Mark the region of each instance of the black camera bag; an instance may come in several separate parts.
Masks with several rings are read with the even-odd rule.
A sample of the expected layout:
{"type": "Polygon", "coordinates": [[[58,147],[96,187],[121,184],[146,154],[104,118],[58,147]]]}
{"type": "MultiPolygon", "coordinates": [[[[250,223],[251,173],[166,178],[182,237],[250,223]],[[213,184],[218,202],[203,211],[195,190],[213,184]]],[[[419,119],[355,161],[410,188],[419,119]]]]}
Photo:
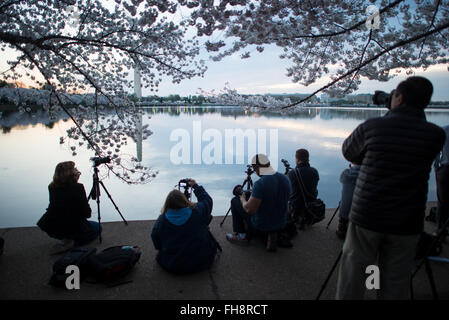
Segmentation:
{"type": "Polygon", "coordinates": [[[136,246],[114,246],[103,250],[103,251],[89,258],[89,273],[99,282],[109,282],[114,281],[127,275],[133,268],[140,258],[141,254],[140,248],[136,246]]]}
{"type": "Polygon", "coordinates": [[[70,274],[66,274],[66,270],[67,266],[72,265],[77,266],[80,270],[80,280],[84,279],[88,274],[88,270],[89,258],[95,254],[96,250],[97,249],[85,246],[77,246],[79,247],[74,247],[67,252],[54,263],[53,268],[53,273],[50,279],[49,284],[56,287],[64,287],[66,280],[70,274]]]}
{"type": "Polygon", "coordinates": [[[325,206],[324,202],[320,199],[316,198],[310,201],[307,201],[305,193],[310,197],[308,198],[313,198],[306,189],[305,185],[302,180],[301,174],[299,169],[295,169],[296,176],[302,187],[299,187],[301,190],[305,205],[305,224],[311,225],[317,223],[321,221],[325,218],[325,206]]]}
{"type": "Polygon", "coordinates": [[[306,202],[306,211],[308,214],[306,218],[310,220],[309,221],[305,221],[310,224],[314,224],[319,222],[323,220],[325,217],[325,206],[324,202],[320,199],[319,198],[310,202],[306,202]]]}

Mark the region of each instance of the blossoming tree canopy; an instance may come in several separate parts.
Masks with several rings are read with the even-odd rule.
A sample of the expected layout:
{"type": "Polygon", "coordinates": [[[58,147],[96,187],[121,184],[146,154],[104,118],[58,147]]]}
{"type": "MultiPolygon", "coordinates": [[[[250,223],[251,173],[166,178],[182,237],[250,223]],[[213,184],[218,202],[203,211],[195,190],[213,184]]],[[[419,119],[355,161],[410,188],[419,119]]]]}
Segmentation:
{"type": "MultiPolygon", "coordinates": [[[[197,76],[202,76],[206,69],[203,62],[198,59],[199,47],[196,39],[184,39],[188,26],[181,21],[176,25],[170,18],[176,11],[178,5],[177,1],[76,1],[30,0],[24,1],[8,0],[0,2],[0,49],[16,52],[18,57],[8,62],[8,70],[2,70],[2,81],[15,82],[25,79],[46,90],[16,90],[11,100],[16,103],[21,111],[26,110],[30,101],[36,102],[52,113],[61,108],[70,116],[75,124],[67,133],[74,155],[77,147],[85,142],[75,140],[85,140],[98,156],[110,155],[118,166],[125,164],[119,156],[120,148],[126,143],[127,137],[136,138],[136,122],[141,114],[127,98],[133,85],[128,73],[138,65],[144,87],[156,92],[163,75],[176,83],[197,76]],[[83,93],[81,100],[75,93],[83,93]],[[114,112],[112,116],[110,106],[114,112]]],[[[137,181],[145,181],[154,175],[149,169],[136,163],[136,159],[132,158],[130,169],[117,174],[130,182],[129,172],[138,170],[142,174],[137,181]]],[[[146,127],[142,127],[142,139],[147,138],[152,132],[146,127]]],[[[66,141],[66,137],[61,137],[62,142],[66,141]]]]}
{"type": "MultiPolygon", "coordinates": [[[[232,43],[223,41],[206,42],[210,51],[215,51],[214,60],[219,60],[228,55],[240,52],[243,59],[263,51],[265,45],[276,45],[283,49],[283,53],[280,58],[289,60],[292,66],[287,69],[287,74],[293,82],[307,86],[323,78],[328,82],[301,102],[321,91],[325,91],[332,96],[351,93],[359,87],[362,77],[372,80],[386,81],[402,71],[411,74],[415,68],[427,68],[432,65],[449,63],[449,1],[437,0],[391,0],[387,1],[349,0],[323,1],[319,0],[303,1],[278,0],[262,1],[221,1],[220,5],[197,11],[192,14],[193,20],[202,19],[204,22],[199,29],[199,34],[209,34],[215,30],[223,30],[232,43]],[[240,5],[239,9],[228,9],[230,3],[240,5]]],[[[263,99],[245,98],[226,87],[220,99],[254,106],[287,108],[294,105],[286,101],[273,101],[267,98],[263,99]]]]}

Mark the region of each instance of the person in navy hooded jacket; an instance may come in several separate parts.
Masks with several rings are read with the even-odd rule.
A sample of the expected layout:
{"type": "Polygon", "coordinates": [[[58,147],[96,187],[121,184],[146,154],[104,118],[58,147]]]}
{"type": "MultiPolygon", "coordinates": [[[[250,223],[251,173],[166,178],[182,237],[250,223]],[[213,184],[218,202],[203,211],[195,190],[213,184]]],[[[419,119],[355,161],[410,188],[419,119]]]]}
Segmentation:
{"type": "Polygon", "coordinates": [[[208,226],[212,218],[211,214],[213,203],[212,199],[208,194],[203,187],[198,185],[195,180],[191,179],[189,183],[193,190],[198,202],[194,203],[190,202],[184,194],[180,191],[175,189],[168,194],[160,215],[157,220],[153,228],[151,236],[153,243],[158,253],[156,259],[159,264],[167,271],[178,274],[192,273],[208,269],[213,263],[217,250],[217,243],[209,230],[208,226]]]}

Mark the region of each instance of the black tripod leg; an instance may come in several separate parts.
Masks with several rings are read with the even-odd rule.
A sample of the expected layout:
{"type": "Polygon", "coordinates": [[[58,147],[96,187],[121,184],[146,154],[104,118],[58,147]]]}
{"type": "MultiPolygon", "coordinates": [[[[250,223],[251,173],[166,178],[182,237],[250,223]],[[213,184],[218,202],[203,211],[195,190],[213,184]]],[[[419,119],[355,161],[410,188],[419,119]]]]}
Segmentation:
{"type": "Polygon", "coordinates": [[[220,225],[221,228],[228,215],[231,210],[231,207],[230,207],[227,212],[225,216],[221,222],[220,225]]]}
{"type": "Polygon", "coordinates": [[[340,207],[341,202],[339,202],[338,206],[333,214],[333,215],[328,223],[326,227],[327,230],[329,226],[334,218],[340,207]]]}
{"type": "MultiPolygon", "coordinates": [[[[97,210],[98,215],[99,231],[99,242],[102,243],[102,233],[101,222],[100,205],[100,195],[99,186],[97,183],[96,185],[94,184],[93,188],[97,188],[96,189],[95,192],[96,196],[97,210]]],[[[93,190],[95,189],[91,189],[93,190]]]]}
{"type": "Polygon", "coordinates": [[[434,300],[438,300],[438,294],[436,289],[435,280],[434,282],[433,272],[430,266],[430,264],[428,258],[426,258],[425,261],[425,269],[430,283],[433,296],[434,300]]]}
{"type": "Polygon", "coordinates": [[[325,288],[333,273],[340,260],[342,255],[343,249],[342,249],[339,254],[331,270],[322,286],[320,291],[317,297],[316,296],[316,300],[319,300],[325,288]]]}
{"type": "Polygon", "coordinates": [[[128,225],[127,221],[125,219],[119,209],[115,203],[112,198],[102,181],[99,181],[99,182],[107,194],[109,198],[113,204],[115,208],[118,212],[125,224],[126,225],[128,225]]]}
{"type": "MultiPolygon", "coordinates": [[[[440,230],[430,246],[429,247],[425,255],[425,258],[422,259],[412,274],[412,281],[414,277],[422,266],[424,264],[426,264],[426,269],[427,267],[428,261],[428,257],[432,251],[438,243],[442,237],[444,233],[444,229],[445,230],[448,228],[449,224],[449,218],[448,218],[440,230]]],[[[430,268],[430,264],[429,266],[429,270],[430,268]]],[[[433,283],[433,287],[435,286],[433,283]]],[[[432,282],[431,285],[432,287],[432,282]]]]}

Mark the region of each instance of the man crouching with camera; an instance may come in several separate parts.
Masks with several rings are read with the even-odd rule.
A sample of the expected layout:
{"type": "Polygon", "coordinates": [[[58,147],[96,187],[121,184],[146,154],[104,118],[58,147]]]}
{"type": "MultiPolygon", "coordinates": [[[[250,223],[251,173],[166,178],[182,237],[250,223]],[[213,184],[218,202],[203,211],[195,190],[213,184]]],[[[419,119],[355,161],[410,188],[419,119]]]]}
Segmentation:
{"type": "Polygon", "coordinates": [[[231,202],[231,208],[234,234],[226,234],[227,241],[240,244],[248,244],[251,235],[260,234],[267,237],[267,251],[275,251],[277,244],[277,232],[285,227],[287,216],[287,205],[291,190],[291,184],[287,177],[283,174],[277,172],[271,167],[270,162],[267,156],[263,154],[257,154],[251,159],[252,167],[260,179],[254,183],[254,187],[250,196],[244,192],[240,197],[234,197],[231,202]]]}

